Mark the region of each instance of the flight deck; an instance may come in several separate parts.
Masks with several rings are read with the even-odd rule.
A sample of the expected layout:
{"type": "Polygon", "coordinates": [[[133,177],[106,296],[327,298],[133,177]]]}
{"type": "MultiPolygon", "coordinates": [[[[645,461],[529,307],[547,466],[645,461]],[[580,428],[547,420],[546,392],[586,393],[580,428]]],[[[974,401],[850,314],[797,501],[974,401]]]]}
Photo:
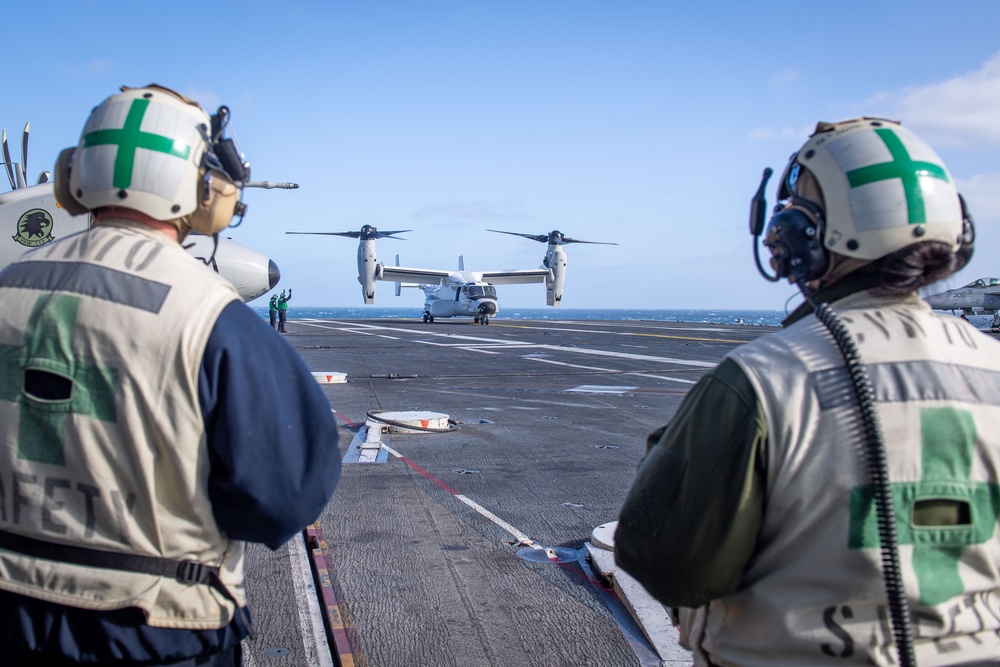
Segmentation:
{"type": "Polygon", "coordinates": [[[667,422],[691,386],[733,347],[775,330],[771,327],[644,321],[493,320],[487,327],[465,320],[424,322],[398,319],[343,320],[289,319],[286,338],[320,380],[338,420],[344,473],[332,500],[312,528],[277,551],[251,544],[247,564],[248,594],[258,636],[244,643],[245,666],[339,665],[467,667],[520,664],[548,666],[613,665],[689,665],[691,656],[679,647],[662,605],[645,600],[643,608],[606,574],[609,551],[595,561],[595,531],[616,518],[645,448],[646,436],[667,422]],[[399,413],[417,418],[392,425],[399,413]]]}

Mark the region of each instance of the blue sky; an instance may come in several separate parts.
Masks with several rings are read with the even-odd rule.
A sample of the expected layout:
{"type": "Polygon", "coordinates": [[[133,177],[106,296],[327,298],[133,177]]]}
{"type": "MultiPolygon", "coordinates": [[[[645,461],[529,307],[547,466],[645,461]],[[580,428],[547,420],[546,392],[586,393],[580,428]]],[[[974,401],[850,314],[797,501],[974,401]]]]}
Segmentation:
{"type": "MultiPolygon", "coordinates": [[[[887,3],[845,1],[832,4],[548,1],[278,2],[157,2],[84,0],[28,3],[5,8],[5,93],[1,120],[16,152],[24,122],[31,122],[29,177],[51,167],[60,149],[76,143],[89,110],[120,86],[159,82],[198,99],[210,112],[225,102],[256,179],[298,182],[298,191],[248,190],[246,221],[225,234],[274,258],[298,306],[360,306],[353,238],[284,235],[285,231],[347,231],[368,223],[382,230],[411,229],[404,241],[380,241],[379,259],[426,268],[455,268],[460,254],[469,270],[535,268],[546,246],[486,229],[542,234],[557,229],[576,239],[617,242],[617,246],[568,244],[566,308],[782,308],[797,291],[786,283],[768,284],[756,273],[747,221],[749,201],[766,165],[779,172],[816,123],[870,114],[899,119],[938,150],[969,203],[979,228],[975,258],[942,288],[1000,272],[1000,3],[967,1],[887,3]]],[[[543,285],[499,286],[500,307],[543,307],[543,285]]],[[[395,298],[392,283],[379,283],[378,306],[420,306],[423,294],[413,289],[395,298]]]]}

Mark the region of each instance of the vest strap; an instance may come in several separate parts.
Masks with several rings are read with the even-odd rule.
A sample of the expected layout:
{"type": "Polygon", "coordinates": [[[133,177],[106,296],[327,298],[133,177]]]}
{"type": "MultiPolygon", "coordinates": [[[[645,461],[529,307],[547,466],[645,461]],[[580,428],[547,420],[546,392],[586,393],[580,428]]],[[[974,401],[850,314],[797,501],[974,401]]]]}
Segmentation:
{"type": "MultiPolygon", "coordinates": [[[[173,578],[183,583],[200,583],[214,586],[213,579],[218,579],[219,568],[190,560],[180,561],[157,557],[106,551],[45,541],[6,531],[0,530],[0,547],[29,556],[97,568],[121,570],[173,578]]],[[[227,598],[232,599],[227,591],[221,591],[227,598]]]]}
{"type": "Polygon", "coordinates": [[[32,557],[103,569],[110,569],[162,576],[188,584],[202,584],[210,586],[233,603],[251,639],[256,636],[248,615],[219,577],[220,568],[191,560],[181,561],[151,556],[106,551],[45,541],[6,531],[0,530],[0,548],[32,557]]]}

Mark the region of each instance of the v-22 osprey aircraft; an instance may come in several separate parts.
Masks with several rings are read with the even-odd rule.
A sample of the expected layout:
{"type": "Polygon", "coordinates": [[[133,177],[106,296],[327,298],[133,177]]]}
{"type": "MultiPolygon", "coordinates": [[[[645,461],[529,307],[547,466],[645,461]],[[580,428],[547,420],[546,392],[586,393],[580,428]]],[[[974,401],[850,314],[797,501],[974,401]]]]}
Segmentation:
{"type": "Polygon", "coordinates": [[[406,240],[394,235],[413,230],[399,230],[380,232],[372,225],[364,225],[360,231],[338,232],[285,232],[291,234],[337,235],[359,239],[358,257],[358,280],[361,285],[364,304],[375,303],[376,280],[395,282],[395,294],[399,297],[402,287],[417,287],[423,290],[425,297],[423,322],[433,322],[435,318],[472,317],[476,323],[487,325],[499,311],[498,300],[495,285],[541,283],[546,283],[547,306],[559,306],[562,302],[566,263],[565,243],[617,244],[570,239],[557,230],[541,236],[495,230],[489,231],[520,236],[536,241],[549,243],[541,268],[536,269],[473,271],[464,270],[464,258],[460,257],[458,271],[401,267],[397,254],[395,266],[381,263],[377,260],[375,242],[379,237],[406,240]]]}
{"type": "MultiPolygon", "coordinates": [[[[11,187],[11,192],[0,193],[0,269],[11,263],[28,250],[45,245],[57,237],[64,237],[87,229],[90,224],[90,215],[72,216],[56,203],[50,171],[41,171],[35,185],[26,186],[27,147],[31,123],[25,125],[22,141],[21,163],[11,161],[5,128],[1,137],[3,160],[11,187]]],[[[280,279],[280,272],[275,262],[262,254],[227,238],[219,237],[217,248],[210,237],[193,234],[184,239],[184,248],[194,257],[204,262],[234,285],[244,302],[250,301],[273,289],[280,279]]],[[[243,187],[254,187],[292,189],[296,184],[265,182],[246,182],[243,187]]]]}

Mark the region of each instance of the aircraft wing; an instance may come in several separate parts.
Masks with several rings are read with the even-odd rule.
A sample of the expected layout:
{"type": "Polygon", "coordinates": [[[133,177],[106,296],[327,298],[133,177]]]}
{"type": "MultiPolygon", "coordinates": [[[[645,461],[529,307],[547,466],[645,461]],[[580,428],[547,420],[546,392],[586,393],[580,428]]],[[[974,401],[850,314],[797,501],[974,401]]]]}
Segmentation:
{"type": "Polygon", "coordinates": [[[411,282],[425,284],[441,284],[441,281],[448,278],[452,272],[445,270],[436,270],[404,267],[387,265],[383,264],[376,276],[377,280],[397,282],[411,282]]]}
{"type": "Polygon", "coordinates": [[[482,280],[495,285],[539,283],[543,282],[550,277],[550,270],[541,268],[539,269],[511,270],[499,271],[486,271],[481,273],[482,280]]]}

